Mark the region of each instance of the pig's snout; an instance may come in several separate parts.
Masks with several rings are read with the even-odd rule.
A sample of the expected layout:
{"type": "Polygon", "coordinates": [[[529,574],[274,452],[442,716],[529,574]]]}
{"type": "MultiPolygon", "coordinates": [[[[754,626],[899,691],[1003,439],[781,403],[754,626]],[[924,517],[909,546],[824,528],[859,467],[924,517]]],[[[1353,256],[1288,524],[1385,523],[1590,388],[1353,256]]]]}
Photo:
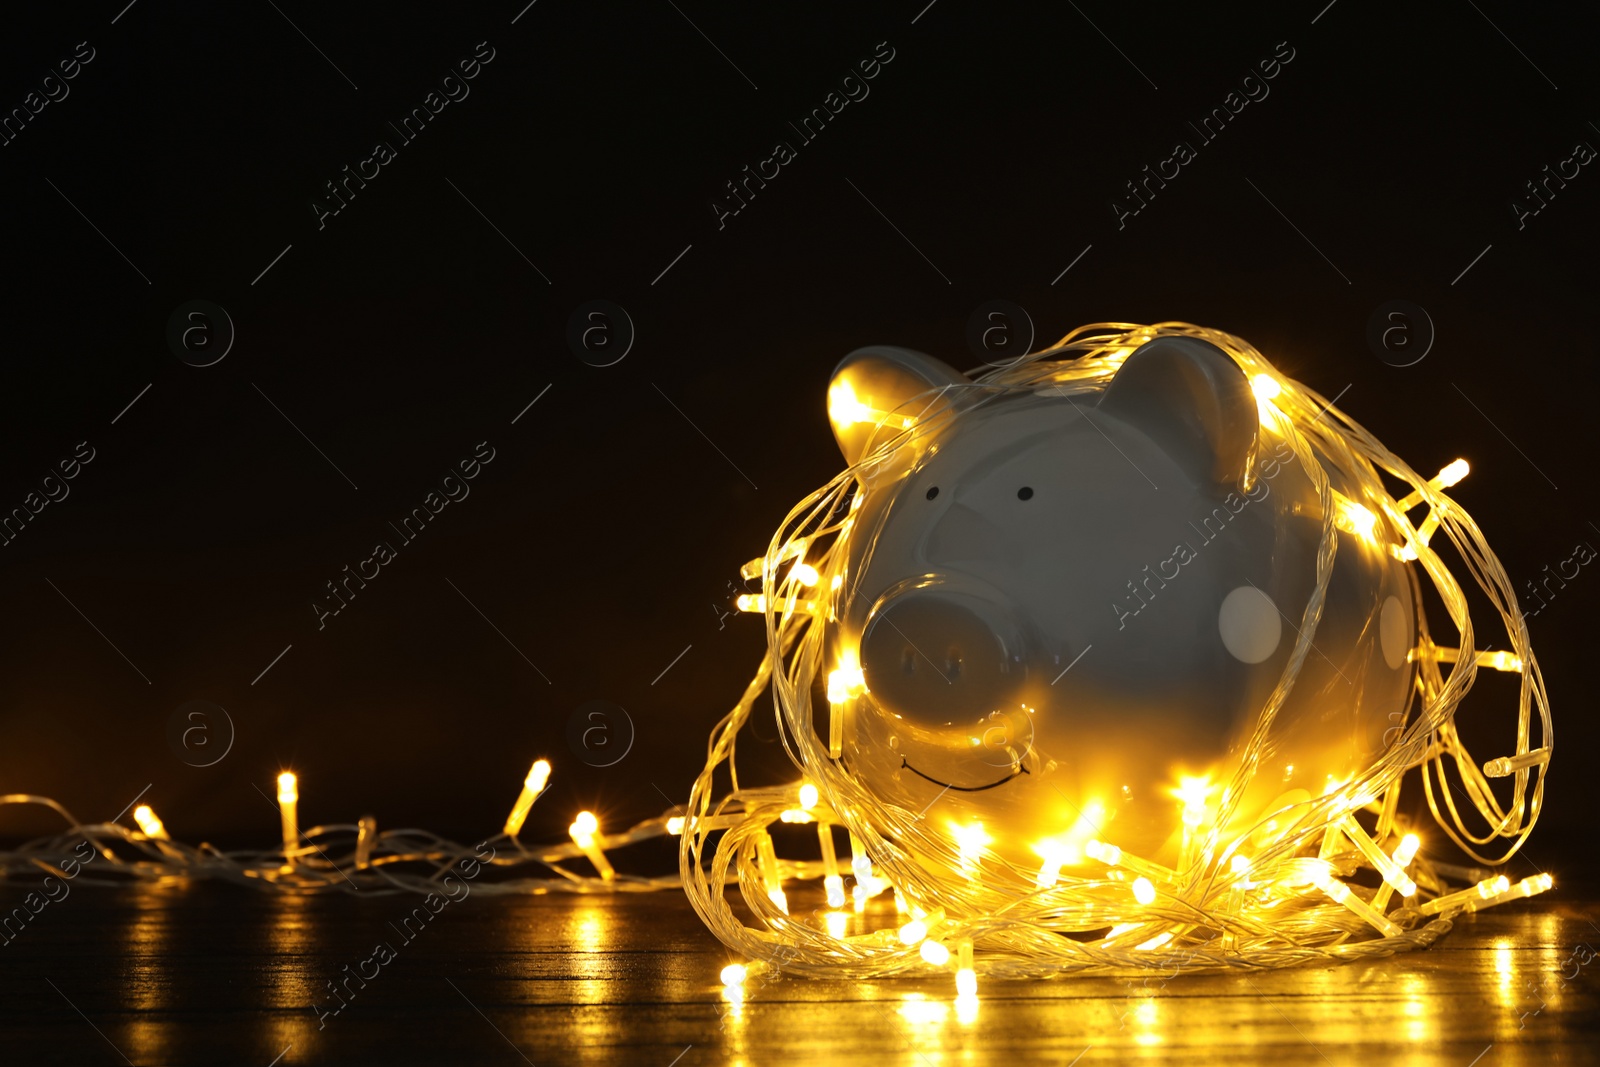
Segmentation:
{"type": "Polygon", "coordinates": [[[867,688],[880,708],[917,723],[929,726],[972,723],[994,710],[1016,706],[1026,677],[1022,651],[1022,630],[1002,594],[980,583],[956,578],[924,578],[892,588],[874,604],[861,640],[861,661],[867,688]]]}

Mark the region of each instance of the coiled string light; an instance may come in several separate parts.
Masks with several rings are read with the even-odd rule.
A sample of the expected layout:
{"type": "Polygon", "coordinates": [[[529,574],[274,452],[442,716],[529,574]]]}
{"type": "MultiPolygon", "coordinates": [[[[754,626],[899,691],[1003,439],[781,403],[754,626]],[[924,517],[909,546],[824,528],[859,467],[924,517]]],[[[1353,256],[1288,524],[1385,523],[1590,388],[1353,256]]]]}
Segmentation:
{"type": "Polygon", "coordinates": [[[988,849],[980,828],[959,838],[873,795],[838,762],[843,721],[866,685],[858,662],[827,663],[825,632],[846,592],[844,568],[861,473],[908,443],[902,433],[799,502],[743,575],[762,582],[762,594],[739,597],[739,608],[764,615],[769,650],[738,703],[715,727],[686,808],[607,834],[591,812],[578,812],[565,843],[526,847],[517,835],[552,773],[543,759],[534,764],[501,834],[471,848],[416,829],[377,831],[376,820],[298,829],[299,782],[289,771],[278,779],[283,845],[265,853],[176,843],[148,804],[135,811],[139,831],[114,823],[82,824],[53,799],[25,794],[0,795],[0,804],[42,804],[62,815],[68,831],[0,853],[0,874],[63,873],[76,844],[88,839],[107,861],[83,880],[216,878],[290,892],[432,892],[454,864],[473,858],[500,873],[474,887],[488,893],[651,891],[680,886],[712,932],[746,961],[723,969],[722,982],[735,993],[749,975],[768,969],[822,977],[866,978],[952,973],[959,1006],[971,1007],[979,976],[1005,978],[1262,968],[1385,955],[1430,944],[1449,930],[1454,916],[1550,889],[1548,873],[1513,883],[1497,871],[1428,862],[1398,806],[1401,777],[1418,767],[1433,820],[1473,861],[1492,868],[1513,856],[1537,822],[1553,737],[1547,697],[1510,581],[1470,516],[1445,491],[1468,472],[1462,460],[1425,479],[1315,391],[1280,375],[1253,347],[1231,335],[1182,323],[1086,325],[1054,345],[954,388],[974,391],[976,400],[1047,386],[1072,394],[1102,390],[1130,351],[1159,336],[1199,337],[1226,351],[1252,380],[1264,424],[1286,440],[1314,483],[1323,514],[1315,583],[1285,672],[1258,715],[1237,770],[1214,807],[1205,787],[1179,790],[1184,843],[1178,868],[1169,868],[1091,837],[1092,812],[1067,836],[1101,871],[1088,878],[1063,872],[1066,853],[1046,853],[1041,868],[1025,871],[988,849]],[[1270,728],[1300,672],[1323,609],[1339,529],[1373,535],[1374,506],[1405,541],[1389,549],[1428,575],[1459,637],[1454,649],[1434,644],[1420,615],[1415,661],[1420,710],[1367,772],[1225,840],[1219,835],[1262,759],[1270,728]],[[1520,675],[1512,753],[1476,764],[1455,729],[1454,713],[1482,666],[1520,675]],[[784,745],[803,778],[784,785],[743,787],[735,763],[736,739],[770,686],[784,745]],[[1510,651],[1478,652],[1465,592],[1430,543],[1441,531],[1501,617],[1510,651]],[[667,835],[681,835],[679,875],[645,878],[614,870],[606,852],[667,835]],[[817,823],[821,860],[779,858],[769,828],[782,823],[817,823]],[[828,911],[791,912],[784,884],[821,880],[828,911]],[[848,833],[851,912],[833,836],[835,826],[848,833]],[[1335,464],[1365,503],[1340,496],[1330,486],[1323,462],[1335,464]],[[828,727],[818,731],[813,684],[825,679],[828,727]],[[1487,779],[1512,778],[1511,803],[1502,806],[1487,779]],[[734,914],[727,885],[737,883],[750,918],[734,914]],[[886,924],[874,902],[891,894],[897,919],[886,924]],[[1469,829],[1458,796],[1487,826],[1469,829]],[[725,766],[731,789],[719,797],[713,778],[725,766]],[[1362,868],[1378,875],[1376,891],[1356,883],[1362,868]],[[1492,859],[1476,851],[1495,842],[1510,842],[1492,859]],[[1398,499],[1388,491],[1384,475],[1408,488],[1398,499]],[[1360,810],[1376,816],[1372,832],[1354,818],[1360,810]],[[593,876],[566,866],[582,857],[593,876]]]}
{"type": "MultiPolygon", "coordinates": [[[[1468,472],[1463,460],[1424,478],[1318,393],[1281,375],[1253,347],[1231,335],[1179,322],[1154,325],[1099,324],[1075,330],[1055,346],[946,389],[973,393],[942,408],[932,420],[1015,391],[1099,392],[1134,348],[1163,335],[1201,338],[1228,352],[1251,380],[1264,426],[1284,438],[1314,483],[1323,514],[1316,578],[1287,667],[1249,734],[1236,772],[1213,807],[1205,789],[1180,797],[1184,844],[1179,869],[1167,868],[1092,838],[1081,846],[1104,875],[1069,876],[1053,854],[1034,872],[876,796],[839,763],[842,724],[865,689],[859,662],[827,663],[825,634],[848,594],[845,564],[862,475],[912,442],[910,425],[797,505],[744,576],[762,580],[762,594],[742,598],[741,607],[765,616],[769,653],[743,698],[713,731],[707,765],[693,787],[680,855],[686,893],[711,930],[736,953],[788,971],[827,977],[870,978],[954,970],[958,992],[970,996],[979,976],[1014,977],[1265,968],[1387,954],[1430,944],[1450,929],[1452,916],[1549,889],[1548,873],[1513,884],[1496,872],[1428,863],[1398,807],[1401,777],[1419,767],[1433,819],[1472,860],[1491,867],[1510,858],[1527,838],[1541,807],[1553,732],[1544,686],[1509,579],[1470,516],[1445,491],[1468,472]],[[1418,712],[1364,774],[1225,839],[1220,834],[1259,767],[1273,722],[1298,677],[1324,606],[1339,528],[1373,539],[1376,508],[1405,541],[1388,549],[1428,575],[1459,638],[1456,649],[1436,646],[1421,618],[1416,649],[1418,712]],[[786,749],[821,801],[807,813],[823,824],[843,825],[868,858],[857,870],[856,901],[892,889],[917,918],[901,928],[847,934],[833,911],[811,919],[775,906],[770,864],[759,861],[757,841],[793,807],[794,789],[741,789],[734,763],[735,741],[770,682],[786,749]],[[1454,713],[1482,666],[1517,673],[1521,680],[1511,754],[1477,765],[1454,727],[1454,713]],[[1430,543],[1441,531],[1499,614],[1511,650],[1475,653],[1476,637],[1463,588],[1430,543]],[[825,670],[829,724],[819,730],[814,684],[825,670]],[[736,880],[751,918],[736,916],[722,887],[736,880]],[[1489,777],[1513,778],[1509,806],[1491,792],[1489,777]],[[733,792],[717,799],[713,775],[727,763],[733,792]],[[1325,462],[1343,475],[1350,497],[1331,489],[1325,462]],[[1376,891],[1357,883],[1363,867],[1382,879],[1376,891]],[[1470,829],[1459,797],[1488,825],[1470,829]],[[1492,859],[1476,850],[1499,840],[1508,844],[1492,859]],[[1354,816],[1363,809],[1377,816],[1370,832],[1354,816]],[[1457,890],[1446,877],[1476,883],[1457,890]]],[[[851,396],[840,397],[860,421],[890,419],[851,396]]],[[[779,880],[814,876],[809,864],[779,864],[779,880]]]]}

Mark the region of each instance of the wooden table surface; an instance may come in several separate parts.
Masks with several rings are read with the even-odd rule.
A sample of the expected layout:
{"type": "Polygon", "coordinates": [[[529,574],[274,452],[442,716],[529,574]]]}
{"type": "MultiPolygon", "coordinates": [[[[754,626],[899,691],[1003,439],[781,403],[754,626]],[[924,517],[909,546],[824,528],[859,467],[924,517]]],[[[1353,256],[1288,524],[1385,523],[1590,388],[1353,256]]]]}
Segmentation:
{"type": "MultiPolygon", "coordinates": [[[[1150,1063],[1436,1064],[1451,1067],[1600,1062],[1600,960],[1578,946],[1600,947],[1600,897],[1563,890],[1465,919],[1435,948],[1382,961],[1247,975],[1187,976],[1147,984],[1109,979],[984,983],[975,1016],[956,1011],[950,981],[858,983],[787,979],[752,986],[741,1008],[724,1000],[716,975],[728,958],[677,892],[615,896],[471,897],[449,906],[407,942],[395,928],[420,898],[289,897],[212,884],[111,888],[84,886],[45,907],[0,950],[0,1064],[421,1064],[807,1064],[1150,1063]],[[356,970],[381,940],[397,949],[341,1012],[320,1018],[312,1006],[336,1007],[327,985],[356,970]]],[[[7,912],[22,899],[15,883],[0,893],[7,912]]]]}

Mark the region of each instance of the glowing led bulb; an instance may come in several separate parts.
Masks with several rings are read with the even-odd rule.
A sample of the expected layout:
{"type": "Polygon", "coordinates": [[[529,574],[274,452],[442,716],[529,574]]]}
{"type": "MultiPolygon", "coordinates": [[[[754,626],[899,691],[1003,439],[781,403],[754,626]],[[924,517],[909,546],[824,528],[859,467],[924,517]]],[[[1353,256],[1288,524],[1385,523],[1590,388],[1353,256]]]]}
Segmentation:
{"type": "Polygon", "coordinates": [[[1495,896],[1488,904],[1497,904],[1524,898],[1544,892],[1553,887],[1553,877],[1547,873],[1541,873],[1523,879],[1495,896]]]}
{"type": "Polygon", "coordinates": [[[842,939],[846,934],[849,916],[845,913],[840,911],[829,911],[824,914],[824,922],[829,935],[836,939],[842,939]]]}
{"type": "Polygon", "coordinates": [[[1393,857],[1394,863],[1402,869],[1406,868],[1415,857],[1420,848],[1420,837],[1413,833],[1406,833],[1401,842],[1396,848],[1393,857]]]}
{"type": "Polygon", "coordinates": [[[828,390],[828,408],[830,420],[836,425],[847,426],[870,420],[874,410],[857,398],[853,388],[848,381],[839,381],[828,390]]]}
{"type": "Polygon", "coordinates": [[[1485,901],[1492,899],[1510,890],[1511,884],[1506,876],[1500,875],[1484,879],[1472,887],[1438,897],[1422,904],[1419,909],[1423,915],[1438,914],[1453,906],[1460,905],[1470,911],[1474,910],[1485,901]]]}
{"type": "Polygon", "coordinates": [[[977,997],[977,981],[973,965],[973,947],[970,939],[963,938],[957,944],[957,967],[956,984],[958,997],[963,998],[977,997]]]}
{"type": "Polygon", "coordinates": [[[741,964],[736,963],[725,966],[720,973],[720,979],[725,987],[738,987],[744,983],[748,974],[747,968],[741,964]]]}
{"type": "Polygon", "coordinates": [[[532,765],[527,775],[522,789],[504,825],[504,832],[507,836],[514,837],[519,833],[533,804],[542,793],[547,785],[552,767],[546,759],[538,759],[532,765]]]}
{"type": "Polygon", "coordinates": [[[1280,395],[1282,388],[1279,382],[1270,375],[1265,373],[1258,373],[1252,378],[1251,383],[1252,391],[1259,401],[1270,401],[1280,395]]]}
{"type": "Polygon", "coordinates": [[[666,828],[669,835],[677,836],[682,834],[685,824],[685,818],[681,816],[674,816],[667,819],[666,828]]]}
{"type": "Polygon", "coordinates": [[[573,841],[589,860],[604,881],[609,882],[615,878],[615,871],[599,844],[599,824],[595,815],[588,811],[581,811],[569,828],[569,835],[573,841]]]}
{"type": "Polygon", "coordinates": [[[277,778],[285,868],[293,863],[293,855],[298,845],[299,837],[297,813],[298,792],[296,775],[292,772],[284,771],[277,778]]]}
{"type": "Polygon", "coordinates": [[[858,667],[841,667],[830,672],[828,676],[827,686],[828,702],[837,705],[846,703],[851,697],[865,690],[864,672],[858,667]]]}
{"type": "Polygon", "coordinates": [[[1084,851],[1086,855],[1109,866],[1116,866],[1121,860],[1121,851],[1119,847],[1092,839],[1084,845],[1084,851]]]}
{"type": "Polygon", "coordinates": [[[142,831],[148,838],[165,841],[170,839],[161,821],[150,806],[141,804],[134,809],[133,816],[142,831]]]}
{"type": "Polygon", "coordinates": [[[805,563],[797,563],[791,570],[790,576],[800,584],[808,588],[816,585],[819,579],[818,573],[814,567],[805,563]]]}
{"type": "Polygon", "coordinates": [[[819,792],[816,786],[810,782],[806,782],[799,788],[799,803],[801,808],[808,811],[816,807],[819,800],[819,792]]]}
{"type": "Polygon", "coordinates": [[[922,958],[931,965],[939,967],[945,966],[951,957],[947,948],[940,942],[933,940],[922,940],[919,951],[922,958]]]}
{"type": "MultiPolygon", "coordinates": [[[[1470,466],[1466,460],[1458,458],[1445,466],[1435,477],[1429,480],[1429,485],[1436,490],[1440,490],[1451,487],[1458,483],[1470,473],[1470,466]]],[[[1416,490],[1397,501],[1398,511],[1407,511],[1423,501],[1423,496],[1421,490],[1416,490]]]]}
{"type": "Polygon", "coordinates": [[[873,868],[870,858],[853,832],[849,835],[851,850],[851,867],[858,884],[870,883],[873,879],[873,868]]]}
{"type": "Polygon", "coordinates": [[[377,836],[377,825],[375,817],[368,815],[360,818],[358,822],[358,834],[356,850],[356,865],[358,869],[367,869],[370,863],[371,854],[377,836]]]}
{"type": "Polygon", "coordinates": [[[1146,906],[1154,902],[1157,894],[1154,885],[1148,878],[1141,876],[1134,880],[1131,887],[1133,895],[1138,903],[1146,906]]]}
{"type": "Polygon", "coordinates": [[[1370,542],[1375,542],[1375,535],[1377,519],[1373,512],[1358,502],[1337,495],[1335,523],[1339,527],[1357,535],[1370,542]]]}
{"type": "Polygon", "coordinates": [[[914,919],[901,927],[899,931],[899,939],[906,945],[916,944],[926,938],[928,931],[926,923],[919,919],[914,919]]]}
{"type": "Polygon", "coordinates": [[[825,875],[825,890],[828,907],[835,908],[843,907],[846,899],[843,884],[843,879],[839,874],[825,875]]]}
{"type": "Polygon", "coordinates": [[[992,839],[980,822],[974,822],[969,825],[951,822],[948,829],[956,842],[961,862],[965,868],[974,866],[982,855],[985,847],[992,839]]]}

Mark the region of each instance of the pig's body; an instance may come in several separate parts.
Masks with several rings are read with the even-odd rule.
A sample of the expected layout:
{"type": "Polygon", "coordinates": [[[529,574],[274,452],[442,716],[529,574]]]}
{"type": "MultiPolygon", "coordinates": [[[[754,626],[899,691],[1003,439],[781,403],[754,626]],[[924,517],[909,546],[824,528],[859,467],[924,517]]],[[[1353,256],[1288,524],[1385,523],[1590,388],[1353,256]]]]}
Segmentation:
{"type": "MultiPolygon", "coordinates": [[[[844,761],[880,797],[940,822],[982,822],[998,852],[1024,863],[1039,840],[1085,830],[1079,821],[1098,806],[1094,836],[1170,864],[1181,827],[1172,790],[1182,775],[1208,776],[1218,789],[1231,778],[1242,741],[1286,668],[1313,587],[1322,521],[1313,484],[1283,439],[1260,425],[1248,381],[1225,353],[1197,340],[1165,338],[1132,353],[1104,393],[1044,389],[957,401],[955,414],[869,480],[853,523],[837,647],[857,647],[868,693],[855,703],[845,740],[844,761]]],[[[1315,796],[1368,765],[1406,709],[1413,682],[1408,654],[1416,643],[1414,593],[1404,565],[1387,550],[1381,523],[1376,539],[1341,531],[1326,604],[1301,673],[1272,730],[1273,745],[1239,808],[1241,817],[1257,817],[1291,789],[1315,796]]],[[[928,358],[877,348],[853,355],[836,373],[908,395],[966,380],[928,358]]]]}

